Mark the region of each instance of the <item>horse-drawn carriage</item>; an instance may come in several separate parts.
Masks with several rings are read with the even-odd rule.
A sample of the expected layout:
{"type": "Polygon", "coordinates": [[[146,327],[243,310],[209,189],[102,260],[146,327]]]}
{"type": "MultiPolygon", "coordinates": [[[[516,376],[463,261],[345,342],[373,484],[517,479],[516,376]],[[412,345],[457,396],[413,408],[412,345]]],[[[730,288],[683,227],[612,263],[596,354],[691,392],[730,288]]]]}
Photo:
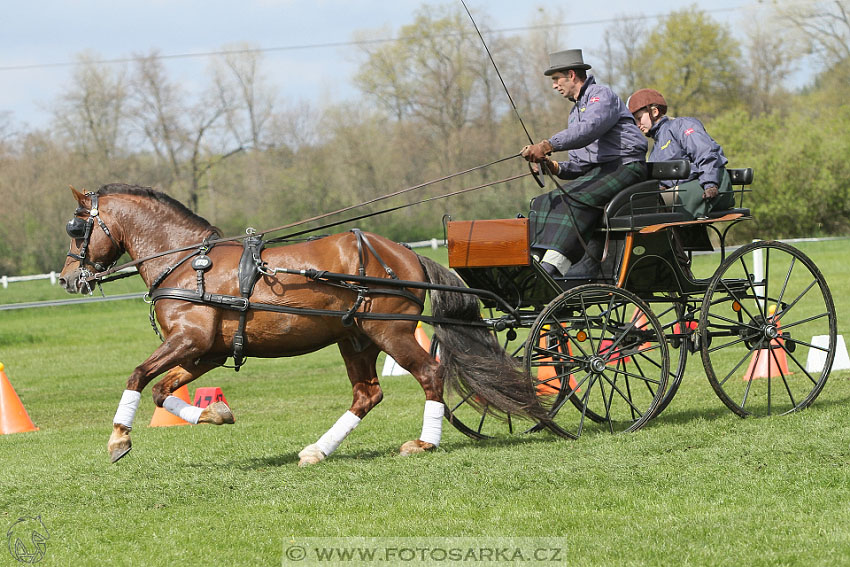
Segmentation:
{"type": "MultiPolygon", "coordinates": [[[[742,198],[753,179],[752,169],[729,169],[739,208],[713,212],[698,221],[668,205],[658,184],[659,180],[687,178],[687,161],[650,163],[650,179],[622,191],[606,206],[604,225],[587,245],[586,257],[562,278],[553,279],[530,254],[529,232],[535,218],[446,222],[450,264],[470,287],[489,290],[511,305],[482,299],[492,316],[487,319],[507,350],[524,365],[558,433],[573,438],[592,427],[613,432],[637,430],[668,406],[683,380],[688,355],[699,352],[708,380],[721,401],[739,416],[782,414],[810,406],[823,388],[831,368],[836,342],[836,317],[830,292],[817,266],[798,249],[777,241],[755,241],[727,255],[726,236],[733,225],[752,218],[742,198]],[[689,267],[695,253],[714,250],[709,231],[716,235],[721,261],[711,277],[696,278],[689,267]]],[[[465,410],[466,399],[447,401],[452,423],[467,435],[478,438],[524,426],[465,410]]]]}
{"type": "MultiPolygon", "coordinates": [[[[385,238],[356,231],[268,248],[257,235],[222,239],[214,227],[172,199],[151,189],[120,185],[106,186],[96,193],[74,193],[79,206],[66,230],[73,240],[60,280],[69,292],[89,291],[91,283],[109,280],[122,253],[128,252],[150,290],[151,322],[162,327],[163,344],[130,375],[108,447],[114,462],[130,451],[129,434],[141,391],[156,375],[166,374],[153,388],[154,402],[190,421],[220,424],[234,422],[229,408],[214,404],[201,412],[176,399],[171,393],[233,356],[237,368],[245,356],[293,356],[338,343],[355,394],[351,409],[317,443],[302,450],[302,463],[316,463],[330,453],[382,397],[375,366],[380,351],[388,353],[420,382],[427,397],[422,436],[402,446],[403,454],[428,449],[439,443],[442,415],[467,436],[481,439],[497,432],[548,429],[573,439],[591,428],[615,432],[638,430],[669,404],[684,377],[688,354],[700,353],[708,379],[723,403],[740,416],[787,413],[809,406],[825,386],[836,348],[836,317],[828,286],[815,264],[800,251],[780,242],[758,241],[726,254],[728,227],[751,217],[742,207],[694,220],[666,205],[656,180],[687,178],[687,161],[650,164],[651,179],[622,191],[606,208],[604,225],[587,245],[588,257],[562,278],[553,279],[530,254],[532,218],[446,222],[449,263],[463,281],[445,268],[385,238]],[[695,252],[713,249],[709,231],[715,234],[721,250],[721,263],[709,279],[694,278],[688,265],[695,252]],[[431,354],[424,352],[413,336],[417,320],[435,325],[431,354]],[[815,367],[801,357],[808,348],[821,363],[815,367]],[[431,293],[432,314],[423,314],[425,292],[431,293]],[[482,318],[480,301],[490,315],[482,318]]],[[[752,170],[730,170],[741,197],[752,180],[752,170]]]]}

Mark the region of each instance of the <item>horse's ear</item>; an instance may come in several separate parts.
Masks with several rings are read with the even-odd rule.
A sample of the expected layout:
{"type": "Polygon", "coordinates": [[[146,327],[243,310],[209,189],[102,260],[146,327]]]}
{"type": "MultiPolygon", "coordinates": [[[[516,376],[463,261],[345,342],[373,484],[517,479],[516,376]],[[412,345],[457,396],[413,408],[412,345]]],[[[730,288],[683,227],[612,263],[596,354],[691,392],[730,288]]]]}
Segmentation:
{"type": "Polygon", "coordinates": [[[71,190],[74,197],[78,203],[78,204],[82,205],[84,204],[85,196],[84,194],[76,190],[73,186],[69,185],[70,190],[71,190]]]}

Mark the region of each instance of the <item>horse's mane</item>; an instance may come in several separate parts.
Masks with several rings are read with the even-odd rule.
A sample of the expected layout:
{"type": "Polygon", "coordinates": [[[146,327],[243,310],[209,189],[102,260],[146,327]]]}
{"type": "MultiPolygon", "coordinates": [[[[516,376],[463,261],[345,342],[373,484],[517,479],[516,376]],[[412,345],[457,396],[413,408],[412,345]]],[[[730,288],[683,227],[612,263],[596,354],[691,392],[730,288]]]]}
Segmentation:
{"type": "Polygon", "coordinates": [[[193,212],[181,202],[166,194],[148,187],[118,183],[113,183],[102,186],[96,193],[100,196],[115,194],[120,194],[135,195],[149,198],[175,209],[186,218],[207,228],[215,232],[216,235],[221,236],[221,232],[219,228],[212,225],[204,218],[193,212]]]}

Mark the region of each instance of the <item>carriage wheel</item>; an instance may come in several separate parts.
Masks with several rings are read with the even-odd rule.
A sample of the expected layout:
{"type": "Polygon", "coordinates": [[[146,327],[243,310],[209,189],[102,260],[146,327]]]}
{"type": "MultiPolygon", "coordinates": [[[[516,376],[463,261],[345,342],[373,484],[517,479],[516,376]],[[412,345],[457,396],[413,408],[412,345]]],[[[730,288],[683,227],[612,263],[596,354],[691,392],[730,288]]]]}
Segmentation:
{"type": "MultiPolygon", "coordinates": [[[[495,437],[536,431],[535,423],[525,418],[519,418],[513,415],[490,411],[486,409],[483,413],[470,403],[472,400],[460,396],[456,393],[447,389],[444,393],[445,411],[445,418],[459,431],[470,438],[478,440],[489,439],[495,437]]],[[[517,333],[509,330],[494,333],[498,342],[507,352],[519,362],[524,341],[517,339],[517,333]]],[[[439,340],[434,336],[431,343],[431,355],[439,359],[439,340]]]]}
{"type": "Polygon", "coordinates": [[[668,304],[664,303],[660,304],[652,303],[653,310],[667,339],[670,362],[666,392],[656,408],[654,416],[658,416],[670,403],[681,385],[685,372],[687,359],[693,347],[694,342],[690,335],[696,327],[696,320],[686,320],[686,308],[681,302],[674,302],[668,304]]]}
{"type": "Polygon", "coordinates": [[[525,348],[524,364],[533,379],[541,401],[554,423],[552,428],[565,436],[576,438],[589,429],[614,433],[638,430],[653,416],[667,389],[669,362],[666,339],[660,323],[645,303],[631,292],[603,284],[589,284],[567,291],[548,304],[532,326],[525,348]],[[591,414],[599,417],[599,422],[590,419],[591,414]],[[574,402],[564,408],[568,400],[574,402]]]}
{"type": "Polygon", "coordinates": [[[703,362],[709,382],[722,402],[741,417],[789,413],[809,406],[823,389],[833,362],[837,338],[835,310],[829,289],[817,266],[799,250],[782,242],[762,241],[743,246],[723,262],[711,280],[702,305],[699,327],[699,338],[703,362]]]}

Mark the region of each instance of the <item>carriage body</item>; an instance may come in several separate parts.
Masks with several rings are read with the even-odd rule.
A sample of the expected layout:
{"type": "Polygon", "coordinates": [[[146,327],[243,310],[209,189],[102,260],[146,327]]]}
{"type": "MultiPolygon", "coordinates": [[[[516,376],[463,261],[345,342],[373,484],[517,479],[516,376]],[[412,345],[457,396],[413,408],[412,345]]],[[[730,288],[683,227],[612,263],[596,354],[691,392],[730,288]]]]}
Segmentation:
{"type": "MultiPolygon", "coordinates": [[[[741,417],[789,413],[809,406],[824,387],[834,355],[837,336],[834,305],[828,288],[816,265],[799,250],[781,242],[760,241],[728,251],[726,240],[730,227],[753,218],[742,200],[754,178],[751,168],[729,170],[736,193],[736,208],[712,212],[697,220],[667,204],[657,180],[687,178],[687,161],[650,163],[650,179],[622,191],[607,205],[604,224],[587,244],[587,255],[562,278],[552,279],[531,255],[530,242],[534,219],[525,218],[445,222],[450,265],[471,288],[489,290],[514,309],[506,314],[503,304],[481,297],[494,330],[505,347],[531,375],[544,406],[565,436],[576,437],[591,427],[612,432],[637,430],[667,407],[681,384],[689,356],[699,354],[709,382],[723,403],[741,417]],[[695,278],[689,267],[694,253],[714,251],[711,233],[721,252],[719,266],[709,278],[695,278]],[[823,362],[817,369],[810,362],[813,358],[823,362]]],[[[485,437],[499,432],[505,425],[476,414],[465,417],[463,399],[449,404],[457,427],[472,437],[485,437]]]]}

